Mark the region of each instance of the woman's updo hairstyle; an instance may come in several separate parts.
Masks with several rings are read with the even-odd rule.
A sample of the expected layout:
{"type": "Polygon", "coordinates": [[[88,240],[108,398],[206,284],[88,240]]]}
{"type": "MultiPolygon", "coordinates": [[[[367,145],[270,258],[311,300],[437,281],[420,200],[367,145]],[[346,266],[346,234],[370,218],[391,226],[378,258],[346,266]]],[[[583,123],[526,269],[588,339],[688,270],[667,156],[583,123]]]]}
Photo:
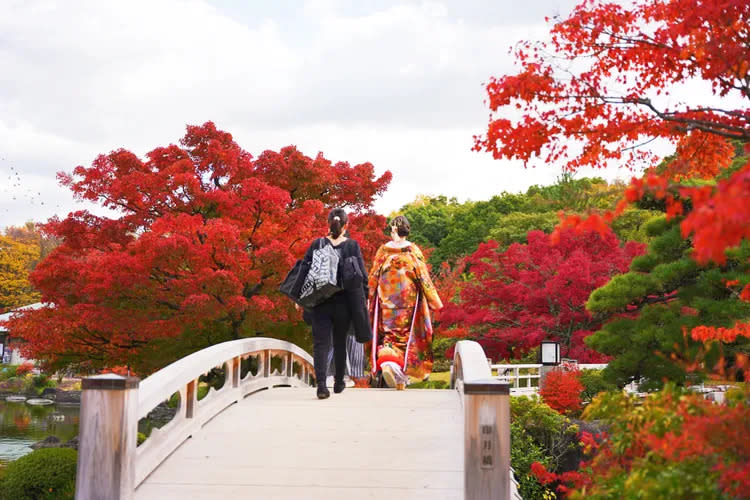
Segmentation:
{"type": "Polygon", "coordinates": [[[397,233],[400,237],[407,237],[410,233],[410,224],[407,218],[402,215],[400,215],[393,218],[390,223],[391,227],[396,227],[397,233]]]}
{"type": "Polygon", "coordinates": [[[331,236],[336,239],[341,235],[343,228],[348,222],[348,218],[346,212],[341,208],[333,208],[329,213],[328,218],[328,222],[331,236]]]}

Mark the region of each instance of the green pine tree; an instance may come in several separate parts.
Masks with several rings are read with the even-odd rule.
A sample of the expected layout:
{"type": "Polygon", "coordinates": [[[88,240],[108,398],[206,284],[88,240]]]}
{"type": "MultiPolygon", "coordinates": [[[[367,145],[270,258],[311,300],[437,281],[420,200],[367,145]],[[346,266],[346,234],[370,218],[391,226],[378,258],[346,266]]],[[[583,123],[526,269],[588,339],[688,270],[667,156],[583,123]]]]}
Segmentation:
{"type": "MultiPolygon", "coordinates": [[[[665,216],[649,221],[645,226],[646,234],[653,238],[646,254],[633,260],[629,273],[614,277],[608,284],[592,293],[586,306],[592,313],[613,317],[601,330],[586,339],[586,344],[593,349],[614,357],[604,373],[605,378],[620,385],[644,378],[643,389],[659,388],[666,380],[685,383],[686,373],[671,357],[678,346],[695,344],[682,334],[697,325],[728,326],[750,317],[750,303],[740,301],[736,292],[726,286],[726,281],[739,280],[742,284],[750,281],[750,244],[746,241],[740,248],[727,252],[728,260],[724,266],[709,265],[701,267],[691,257],[691,243],[681,237],[678,218],[668,221],[665,216]]],[[[738,352],[750,352],[750,342],[741,338],[725,352],[730,358],[738,352]]]]}

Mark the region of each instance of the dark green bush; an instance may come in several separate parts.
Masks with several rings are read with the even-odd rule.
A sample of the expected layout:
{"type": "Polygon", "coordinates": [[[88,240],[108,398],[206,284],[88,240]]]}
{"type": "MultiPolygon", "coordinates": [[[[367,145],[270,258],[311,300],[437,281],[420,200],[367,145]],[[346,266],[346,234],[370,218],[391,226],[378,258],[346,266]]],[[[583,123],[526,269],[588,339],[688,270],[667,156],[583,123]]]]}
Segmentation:
{"type": "Polygon", "coordinates": [[[437,373],[446,372],[450,371],[452,362],[452,360],[448,359],[434,359],[432,371],[437,373]]]}
{"type": "Polygon", "coordinates": [[[517,396],[511,398],[511,419],[514,424],[520,426],[533,441],[543,452],[550,469],[555,472],[562,472],[575,469],[578,465],[577,460],[579,453],[578,437],[579,427],[569,419],[551,408],[536,397],[517,396]]]}
{"type": "Polygon", "coordinates": [[[579,375],[579,379],[585,388],[581,394],[581,400],[585,402],[591,402],[594,397],[601,392],[607,392],[617,389],[616,385],[604,379],[603,374],[603,370],[585,369],[580,371],[579,375]]]}
{"type": "Polygon", "coordinates": [[[526,499],[534,499],[555,498],[555,494],[538,481],[530,472],[532,463],[539,462],[549,469],[550,465],[550,459],[543,450],[526,431],[521,424],[514,421],[511,425],[511,465],[514,470],[514,476],[518,483],[519,494],[526,499]]]}
{"type": "Polygon", "coordinates": [[[77,452],[70,448],[44,448],[32,452],[8,464],[0,488],[0,498],[18,500],[58,500],[74,499],[77,457],[77,452]]]}
{"type": "Polygon", "coordinates": [[[38,396],[42,394],[45,388],[51,387],[55,387],[56,385],[55,381],[50,379],[48,375],[44,374],[39,374],[26,378],[25,381],[24,392],[38,396]]]}
{"type": "Polygon", "coordinates": [[[452,360],[452,358],[445,358],[446,351],[454,346],[461,339],[453,337],[437,337],[433,340],[432,347],[434,358],[433,371],[440,372],[449,371],[452,360]]]}
{"type": "Polygon", "coordinates": [[[50,381],[50,379],[48,375],[44,374],[37,374],[39,375],[34,375],[32,378],[32,382],[34,386],[38,388],[42,387],[42,388],[46,386],[50,381]]]}

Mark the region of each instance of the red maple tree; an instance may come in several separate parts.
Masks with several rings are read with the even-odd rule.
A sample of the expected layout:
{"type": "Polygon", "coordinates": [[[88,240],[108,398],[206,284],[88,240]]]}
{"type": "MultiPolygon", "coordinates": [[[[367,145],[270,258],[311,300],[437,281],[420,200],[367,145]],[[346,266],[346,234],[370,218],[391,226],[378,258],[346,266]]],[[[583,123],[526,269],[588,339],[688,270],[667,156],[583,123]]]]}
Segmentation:
{"type": "Polygon", "coordinates": [[[483,244],[466,260],[473,279],[460,285],[460,300],[456,303],[448,303],[441,316],[442,324],[468,328],[468,334],[478,340],[491,358],[517,358],[537,346],[544,340],[556,340],[561,342],[563,355],[584,362],[601,362],[606,358],[584,346],[583,339],[601,326],[601,318],[595,318],[584,306],[591,292],[606,283],[612,276],[625,272],[634,256],[643,252],[643,245],[631,242],[622,247],[611,230],[602,234],[592,231],[580,234],[571,229],[560,232],[558,241],[555,245],[548,235],[540,231],[529,231],[527,244],[513,244],[503,252],[498,252],[499,243],[492,241],[483,244]]]}
{"type": "Polygon", "coordinates": [[[80,198],[96,202],[116,212],[112,217],[97,216],[82,210],[46,224],[43,231],[64,241],[30,276],[49,307],[23,313],[8,322],[13,335],[25,339],[25,354],[50,364],[85,363],[94,368],[128,365],[150,370],[167,361],[157,353],[150,366],[140,356],[157,341],[191,336],[190,350],[225,340],[251,335],[276,323],[298,318],[291,303],[276,291],[281,280],[313,238],[325,234],[327,210],[335,205],[352,211],[351,231],[368,255],[382,242],[385,219],[371,212],[373,200],[386,190],[392,175],[388,172],[376,179],[372,164],[332,163],[320,154],[312,159],[289,145],[278,152],[265,151],[256,159],[234,142],[232,136],[208,122],[200,126],[189,126],[181,144],[156,148],[143,159],[124,149],[97,157],[90,167],[77,167],[72,174],[59,174],[60,181],[80,198]]]}
{"type": "MultiPolygon", "coordinates": [[[[681,233],[691,240],[697,262],[724,263],[726,250],[750,238],[750,213],[746,201],[750,196],[750,162],[725,173],[733,154],[732,139],[745,144],[745,151],[750,151],[750,3],[745,0],[666,0],[642,1],[627,5],[589,0],[581,2],[568,17],[553,24],[550,43],[520,43],[516,52],[521,71],[491,80],[487,87],[492,116],[486,135],[475,139],[475,149],[491,152],[494,157],[560,163],[573,172],[582,166],[605,168],[614,164],[652,169],[643,179],[634,179],[616,211],[584,218],[576,216],[563,217],[555,238],[569,231],[606,231],[606,225],[630,203],[648,195],[665,202],[668,217],[682,216],[681,233]],[[665,171],[654,169],[660,157],[645,146],[657,139],[674,143],[676,152],[665,171]],[[713,179],[722,174],[720,180],[696,188],[675,183],[688,178],[713,179]]],[[[718,487],[728,496],[740,496],[748,489],[747,390],[742,401],[729,408],[707,402],[697,395],[676,397],[665,391],[645,401],[654,411],[630,410],[617,403],[611,415],[622,415],[620,427],[580,470],[565,477],[550,475],[539,464],[533,468],[543,483],[558,480],[579,488],[574,497],[625,497],[632,493],[617,489],[634,485],[643,495],[643,483],[621,476],[639,468],[637,478],[650,477],[653,468],[678,471],[682,463],[704,461],[704,472],[672,476],[673,484],[719,472],[718,487]],[[678,428],[664,428],[665,420],[678,428]]],[[[750,324],[741,321],[732,328],[696,327],[689,336],[705,343],[732,341],[739,335],[750,336],[750,324]]],[[[750,284],[744,284],[739,296],[750,301],[750,284]]],[[[651,488],[662,488],[668,481],[651,481],[651,488]]],[[[596,449],[596,443],[588,436],[587,448],[596,449]]],[[[746,356],[743,365],[746,378],[750,373],[746,356]]]]}
{"type": "Polygon", "coordinates": [[[521,42],[514,53],[521,67],[517,74],[492,79],[487,86],[490,107],[495,114],[491,119],[486,136],[477,138],[475,148],[489,151],[497,158],[517,158],[529,163],[536,157],[547,163],[565,162],[568,169],[575,170],[582,166],[605,167],[608,160],[617,160],[617,165],[650,166],[657,158],[646,149],[637,146],[659,137],[677,143],[678,161],[673,163],[675,174],[713,176],[727,161],[728,139],[750,140],[750,116],[749,109],[730,104],[729,98],[750,99],[750,32],[750,4],[743,0],[656,0],[627,6],[605,1],[585,1],[578,5],[569,17],[553,24],[550,42],[521,42]],[[684,90],[683,84],[694,84],[703,81],[707,92],[699,93],[684,90]],[[712,94],[725,99],[726,105],[716,105],[712,94]],[[681,95],[688,95],[699,102],[685,102],[681,95]]]}
{"type": "MultiPolygon", "coordinates": [[[[683,236],[692,240],[696,261],[724,263],[725,251],[750,237],[750,214],[746,201],[750,195],[750,161],[713,185],[690,187],[673,184],[685,178],[713,179],[730,164],[734,150],[731,139],[745,144],[745,150],[750,152],[750,5],[746,0],[659,0],[626,5],[594,0],[581,2],[567,19],[555,20],[549,42],[520,42],[515,53],[521,71],[490,80],[487,89],[492,116],[485,136],[475,138],[475,149],[491,152],[494,157],[561,164],[572,172],[585,165],[602,168],[612,165],[653,168],[661,158],[645,146],[658,138],[675,144],[675,155],[664,172],[651,172],[643,179],[635,179],[615,211],[586,217],[574,216],[562,217],[560,228],[606,231],[606,225],[630,203],[647,194],[666,202],[668,217],[684,215],[681,225],[683,236]],[[691,209],[686,212],[683,200],[689,200],[691,209]]],[[[748,335],[750,323],[739,323],[733,332],[721,332],[721,336],[748,335]]],[[[741,296],[750,298],[750,284],[746,284],[741,296]]],[[[695,334],[705,338],[706,330],[695,334]]]]}

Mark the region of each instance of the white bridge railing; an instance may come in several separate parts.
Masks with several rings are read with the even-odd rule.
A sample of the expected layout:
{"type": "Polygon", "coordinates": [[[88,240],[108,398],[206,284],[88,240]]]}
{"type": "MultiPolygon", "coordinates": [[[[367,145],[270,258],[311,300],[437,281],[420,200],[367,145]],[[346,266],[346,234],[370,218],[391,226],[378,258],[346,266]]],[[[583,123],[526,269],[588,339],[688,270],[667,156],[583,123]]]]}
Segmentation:
{"type": "Polygon", "coordinates": [[[524,394],[537,393],[539,389],[539,382],[541,375],[541,364],[492,364],[490,367],[496,379],[510,384],[510,391],[512,395],[519,395],[524,394]]]}
{"type": "Polygon", "coordinates": [[[181,444],[221,411],[248,395],[261,390],[281,386],[309,387],[313,377],[313,360],[307,352],[289,342],[267,338],[251,338],[222,343],[192,354],[166,367],[141,381],[136,378],[113,375],[102,375],[84,379],[82,387],[79,450],[75,498],[79,500],[108,499],[132,499],[138,485],[181,444]],[[156,406],[170,398],[175,393],[179,393],[179,406],[173,419],[161,429],[154,429],[146,441],[137,446],[138,421],[148,415],[156,406]],[[224,368],[224,383],[219,390],[211,389],[203,399],[197,399],[199,378],[215,367],[224,368]],[[249,358],[255,358],[256,372],[248,371],[242,376],[242,366],[249,363],[249,358]],[[273,358],[279,359],[280,369],[272,369],[273,358]]]}
{"type": "MultiPolygon", "coordinates": [[[[538,393],[541,382],[543,365],[539,364],[490,364],[490,368],[495,378],[510,385],[510,391],[511,395],[526,395],[538,393]]],[[[574,366],[580,370],[600,370],[605,368],[607,364],[575,364],[574,366]]]]}

